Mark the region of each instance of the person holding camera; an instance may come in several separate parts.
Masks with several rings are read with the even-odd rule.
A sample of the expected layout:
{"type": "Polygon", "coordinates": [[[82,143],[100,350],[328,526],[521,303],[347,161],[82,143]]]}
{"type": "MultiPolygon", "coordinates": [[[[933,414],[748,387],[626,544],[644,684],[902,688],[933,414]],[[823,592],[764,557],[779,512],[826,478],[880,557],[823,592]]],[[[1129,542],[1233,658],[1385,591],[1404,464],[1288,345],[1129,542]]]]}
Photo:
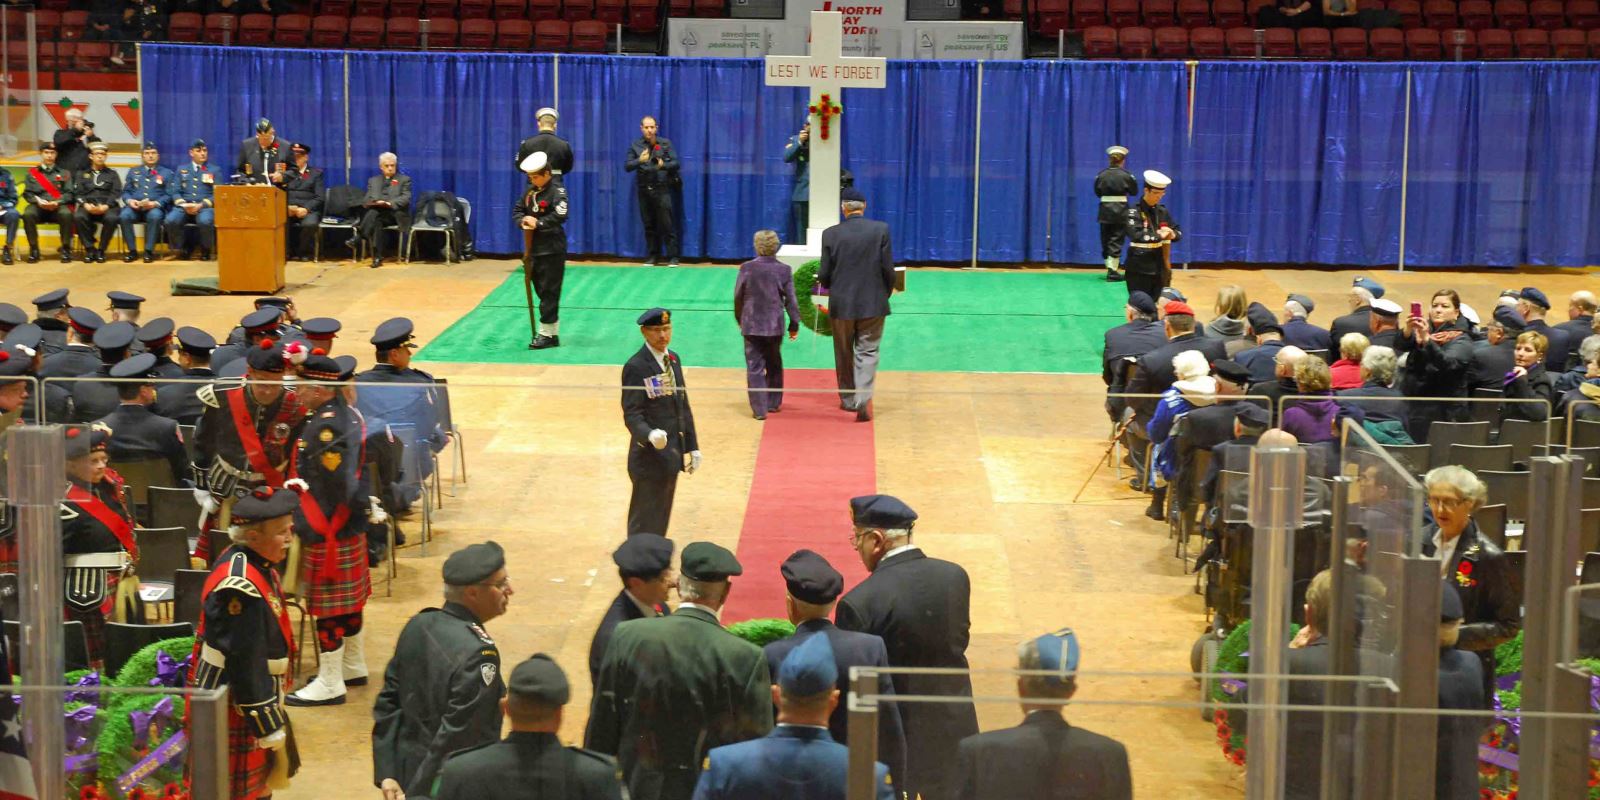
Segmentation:
{"type": "Polygon", "coordinates": [[[65,113],[67,123],[65,127],[55,132],[53,139],[57,152],[57,163],[70,173],[75,174],[89,168],[89,156],[88,145],[102,140],[94,132],[94,123],[85,120],[83,110],[75,107],[68,109],[65,113]]]}

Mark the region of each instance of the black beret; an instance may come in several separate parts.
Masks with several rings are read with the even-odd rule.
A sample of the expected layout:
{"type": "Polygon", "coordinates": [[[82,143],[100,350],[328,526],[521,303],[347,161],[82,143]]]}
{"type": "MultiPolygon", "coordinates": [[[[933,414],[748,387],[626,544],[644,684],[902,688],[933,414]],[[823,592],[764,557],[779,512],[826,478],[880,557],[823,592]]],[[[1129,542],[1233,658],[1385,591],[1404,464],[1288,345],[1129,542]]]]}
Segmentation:
{"type": "Polygon", "coordinates": [[[1529,302],[1547,310],[1552,307],[1550,302],[1546,295],[1540,290],[1534,287],[1524,287],[1518,294],[1519,298],[1529,302]]]}
{"type": "Polygon", "coordinates": [[[1234,402],[1234,416],[1241,424],[1254,428],[1270,428],[1271,418],[1267,410],[1254,402],[1246,401],[1234,402]]]}
{"type": "Polygon", "coordinates": [[[1145,292],[1138,290],[1133,290],[1129,295],[1127,305],[1144,314],[1157,314],[1157,308],[1152,298],[1145,292]]]}
{"type": "Polygon", "coordinates": [[[138,329],[137,336],[139,341],[151,347],[156,347],[164,344],[173,336],[175,325],[172,319],[167,317],[159,317],[144,324],[138,329]]]}
{"type": "Polygon", "coordinates": [[[696,581],[720,581],[742,574],[742,566],[732,552],[716,544],[707,542],[695,542],[686,546],[682,553],[680,570],[684,576],[696,581]]]}
{"type": "Polygon", "coordinates": [[[413,337],[414,326],[411,320],[403,317],[397,317],[385,321],[378,326],[370,341],[377,350],[390,350],[409,344],[413,337]]]}
{"type": "Polygon", "coordinates": [[[32,366],[32,356],[22,350],[18,344],[8,341],[0,345],[0,379],[13,379],[20,378],[30,373],[32,366]]]}
{"type": "Polygon", "coordinates": [[[93,426],[73,426],[65,429],[65,457],[70,460],[84,457],[95,451],[106,450],[111,431],[103,425],[98,424],[93,426]]]}
{"type": "Polygon", "coordinates": [[[157,150],[159,149],[157,145],[154,141],[150,140],[145,140],[142,145],[142,150],[157,150]]]}
{"type": "Polygon", "coordinates": [[[278,373],[284,372],[286,368],[282,346],[268,339],[264,339],[258,345],[248,348],[245,357],[246,366],[251,369],[259,371],[278,373]]]}
{"type": "Polygon", "coordinates": [[[785,581],[788,592],[797,600],[816,605],[823,605],[833,602],[843,591],[843,576],[822,556],[808,549],[803,549],[795,552],[782,563],[780,571],[785,581]]]}
{"type": "Polygon", "coordinates": [[[38,310],[43,311],[51,310],[69,305],[68,299],[69,289],[61,288],[38,296],[32,300],[32,304],[36,306],[38,310]]]}
{"type": "Polygon", "coordinates": [[[266,306],[258,308],[241,318],[241,325],[248,334],[265,332],[274,329],[283,313],[282,309],[272,306],[266,306]]]}
{"type": "Polygon", "coordinates": [[[1246,318],[1251,330],[1258,334],[1266,332],[1276,332],[1281,333],[1282,329],[1275,315],[1263,305],[1258,302],[1253,302],[1247,309],[1246,318]]]}
{"type": "Polygon", "coordinates": [[[860,191],[853,186],[841,188],[839,195],[840,202],[856,202],[865,203],[866,199],[860,191]]]}
{"type": "Polygon", "coordinates": [[[143,302],[145,302],[146,298],[123,291],[114,291],[106,292],[113,309],[138,309],[143,302]]]}
{"type": "Polygon", "coordinates": [[[563,670],[552,658],[540,652],[519,664],[512,670],[508,684],[509,694],[548,706],[566,705],[570,698],[570,687],[563,670]]]}
{"type": "Polygon", "coordinates": [[[264,521],[292,515],[300,503],[300,495],[292,490],[261,487],[250,494],[237,500],[231,508],[231,523],[237,525],[264,521]]]}
{"type": "Polygon", "coordinates": [[[3,341],[7,344],[26,348],[37,351],[43,339],[43,330],[33,323],[24,323],[14,327],[5,334],[3,341]]]}
{"type": "Polygon", "coordinates": [[[190,149],[203,149],[208,147],[205,140],[198,138],[193,140],[190,146],[190,149]]]}
{"type": "Polygon", "coordinates": [[[271,130],[273,126],[270,120],[264,117],[259,119],[255,125],[256,132],[261,133],[271,130]]]}
{"type": "Polygon", "coordinates": [[[1525,318],[1512,307],[1507,305],[1497,305],[1493,313],[1494,320],[1509,331],[1519,333],[1526,329],[1527,325],[1525,318]]]}
{"type": "Polygon", "coordinates": [[[9,303],[0,303],[0,327],[13,328],[28,322],[29,318],[25,312],[17,306],[9,303]]]}
{"type": "Polygon", "coordinates": [[[113,378],[143,378],[154,377],[154,369],[158,358],[153,353],[142,353],[122,360],[110,368],[109,376],[113,378]]]}
{"type": "Polygon", "coordinates": [[[1236,384],[1247,384],[1250,379],[1250,374],[1247,368],[1230,359],[1221,359],[1211,364],[1213,376],[1224,379],[1236,384]]]}
{"type": "Polygon", "coordinates": [[[217,346],[214,337],[203,330],[190,326],[183,326],[175,332],[181,348],[186,351],[199,355],[209,355],[217,346]]]}
{"type": "Polygon", "coordinates": [[[86,307],[73,307],[68,310],[69,325],[77,332],[84,335],[93,336],[105,323],[104,319],[98,313],[86,307]]]}
{"type": "Polygon", "coordinates": [[[671,324],[671,312],[663,308],[657,307],[648,310],[642,314],[637,319],[637,324],[642,327],[666,325],[671,324]]]}
{"type": "Polygon", "coordinates": [[[342,328],[341,323],[336,319],[328,317],[319,317],[301,321],[300,328],[307,338],[328,339],[334,338],[342,328]]]}
{"type": "Polygon", "coordinates": [[[478,584],[490,577],[505,566],[505,557],[503,549],[495,541],[491,541],[469,545],[454,552],[446,560],[442,569],[443,580],[447,585],[460,587],[478,584]]]}
{"type": "Polygon", "coordinates": [[[300,378],[313,381],[341,381],[346,380],[351,376],[344,372],[339,362],[324,353],[314,352],[301,363],[299,369],[300,378]]]}
{"type": "Polygon", "coordinates": [[[671,540],[656,534],[647,533],[631,534],[613,554],[612,559],[624,577],[654,577],[669,567],[675,547],[671,540]]]}
{"type": "Polygon", "coordinates": [[[857,525],[870,528],[894,529],[909,528],[918,516],[911,508],[897,498],[889,495],[878,494],[851,498],[850,503],[853,522],[857,525]]]}
{"type": "Polygon", "coordinates": [[[137,328],[131,323],[123,321],[103,325],[93,336],[93,344],[102,354],[102,358],[109,353],[118,353],[124,351],[132,345],[136,336],[137,328]]]}

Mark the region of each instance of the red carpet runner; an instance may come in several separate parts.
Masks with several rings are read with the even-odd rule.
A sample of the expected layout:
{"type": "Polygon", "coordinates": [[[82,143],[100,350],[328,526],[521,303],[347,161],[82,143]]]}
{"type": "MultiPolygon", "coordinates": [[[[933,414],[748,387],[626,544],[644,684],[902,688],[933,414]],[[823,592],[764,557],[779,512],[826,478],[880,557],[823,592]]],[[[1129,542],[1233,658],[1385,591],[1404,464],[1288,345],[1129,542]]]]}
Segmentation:
{"type": "Polygon", "coordinates": [[[763,430],[737,552],[745,574],[737,579],[723,617],[725,623],[764,617],[785,618],[785,585],[778,567],[794,550],[806,548],[819,553],[844,575],[846,591],[867,575],[850,543],[849,498],[874,492],[876,483],[873,423],[857,423],[853,414],[841,410],[831,370],[785,370],[786,388],[829,391],[786,392],[781,412],[767,415],[763,430]]]}

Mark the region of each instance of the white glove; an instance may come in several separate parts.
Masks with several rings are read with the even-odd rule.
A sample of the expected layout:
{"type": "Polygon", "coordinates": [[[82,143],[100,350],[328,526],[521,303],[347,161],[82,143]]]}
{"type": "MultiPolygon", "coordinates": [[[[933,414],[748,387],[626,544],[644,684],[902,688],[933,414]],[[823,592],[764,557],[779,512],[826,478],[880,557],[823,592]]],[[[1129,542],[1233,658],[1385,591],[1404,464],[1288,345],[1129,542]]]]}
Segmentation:
{"type": "Polygon", "coordinates": [[[388,519],[388,516],[377,497],[369,496],[369,508],[367,518],[369,522],[377,524],[385,523],[388,519]]]}
{"type": "Polygon", "coordinates": [[[667,443],[667,435],[665,431],[661,429],[653,429],[648,435],[649,442],[658,450],[666,448],[667,443]]]}
{"type": "Polygon", "coordinates": [[[286,728],[281,728],[266,736],[257,739],[257,746],[261,749],[277,749],[283,747],[286,743],[286,728]]]}
{"type": "Polygon", "coordinates": [[[307,482],[300,478],[292,478],[285,481],[283,485],[284,489],[300,493],[309,492],[309,486],[307,482]]]}
{"type": "Polygon", "coordinates": [[[690,462],[685,471],[692,474],[702,465],[702,456],[699,450],[690,451],[690,462]]]}
{"type": "Polygon", "coordinates": [[[194,489],[193,491],[196,502],[200,507],[203,515],[209,515],[214,513],[219,509],[219,505],[214,497],[208,490],[202,489],[194,489]]]}

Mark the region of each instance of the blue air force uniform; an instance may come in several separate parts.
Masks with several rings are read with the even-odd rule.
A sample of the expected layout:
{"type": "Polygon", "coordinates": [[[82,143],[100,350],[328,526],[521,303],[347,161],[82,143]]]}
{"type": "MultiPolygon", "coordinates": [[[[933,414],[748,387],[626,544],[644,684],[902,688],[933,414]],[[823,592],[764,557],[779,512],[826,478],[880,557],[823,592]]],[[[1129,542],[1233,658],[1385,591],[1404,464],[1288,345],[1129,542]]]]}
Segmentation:
{"type": "MultiPolygon", "coordinates": [[[[169,247],[181,254],[189,249],[183,237],[185,224],[192,222],[196,225],[200,250],[207,256],[213,249],[215,238],[214,207],[214,186],[221,181],[221,173],[211,164],[197,164],[192,161],[180,167],[169,182],[172,207],[166,214],[165,225],[169,247]],[[179,204],[199,203],[204,206],[192,216],[179,204]]],[[[196,140],[191,149],[205,148],[204,140],[196,140]]]]}
{"type": "MultiPolygon", "coordinates": [[[[174,183],[174,171],[164,166],[141,165],[129,169],[124,180],[120,216],[120,226],[126,249],[125,261],[133,261],[136,251],[135,224],[143,222],[144,231],[144,253],[146,262],[153,260],[153,251],[160,227],[172,208],[171,188],[174,183]],[[147,209],[135,207],[147,200],[158,203],[155,207],[147,209]]],[[[154,149],[153,144],[146,142],[145,149],[154,149]]]]}

